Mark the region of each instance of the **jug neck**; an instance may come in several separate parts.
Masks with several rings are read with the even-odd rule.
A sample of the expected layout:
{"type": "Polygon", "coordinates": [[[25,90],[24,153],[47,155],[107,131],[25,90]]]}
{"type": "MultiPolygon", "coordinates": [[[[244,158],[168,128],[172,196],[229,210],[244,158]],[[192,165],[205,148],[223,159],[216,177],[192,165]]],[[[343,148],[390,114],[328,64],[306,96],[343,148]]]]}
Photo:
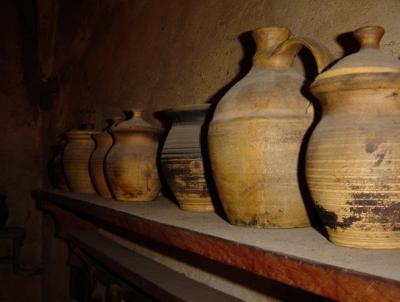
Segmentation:
{"type": "Polygon", "coordinates": [[[261,68],[281,71],[291,69],[293,66],[295,58],[300,50],[304,47],[310,51],[316,62],[318,74],[333,61],[333,57],[329,50],[323,45],[309,38],[290,38],[291,33],[287,28],[281,27],[264,27],[251,32],[256,45],[256,51],[253,57],[253,67],[261,67],[261,68]]]}
{"type": "Polygon", "coordinates": [[[288,40],[291,34],[287,28],[281,27],[265,27],[254,30],[252,33],[256,48],[256,51],[253,57],[253,66],[270,66],[270,58],[277,47],[287,40],[288,40]]]}

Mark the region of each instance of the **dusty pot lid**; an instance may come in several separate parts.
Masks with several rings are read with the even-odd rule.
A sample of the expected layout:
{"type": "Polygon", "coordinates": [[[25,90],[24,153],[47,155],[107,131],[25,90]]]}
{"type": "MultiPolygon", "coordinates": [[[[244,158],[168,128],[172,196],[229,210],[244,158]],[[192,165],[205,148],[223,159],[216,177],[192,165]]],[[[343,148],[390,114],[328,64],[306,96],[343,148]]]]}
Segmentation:
{"type": "Polygon", "coordinates": [[[143,114],[143,110],[131,109],[133,110],[129,110],[132,112],[132,116],[130,119],[123,121],[119,122],[114,126],[110,128],[110,131],[114,133],[121,132],[151,132],[158,133],[162,132],[162,129],[154,126],[142,118],[143,114]]]}
{"type": "Polygon", "coordinates": [[[359,29],[354,32],[354,36],[360,44],[360,50],[356,53],[345,57],[326,71],[318,75],[315,82],[325,79],[349,75],[385,73],[400,73],[400,61],[387,54],[383,53],[379,48],[380,41],[384,34],[384,29],[379,26],[367,26],[359,29]]]}

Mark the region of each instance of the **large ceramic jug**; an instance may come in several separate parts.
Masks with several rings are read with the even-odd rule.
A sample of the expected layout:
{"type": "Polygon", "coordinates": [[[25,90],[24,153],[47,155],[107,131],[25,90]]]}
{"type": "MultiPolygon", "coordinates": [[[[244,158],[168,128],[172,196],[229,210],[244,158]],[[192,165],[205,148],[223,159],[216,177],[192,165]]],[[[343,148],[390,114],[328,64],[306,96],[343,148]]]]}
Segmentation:
{"type": "Polygon", "coordinates": [[[324,112],[322,118],[312,135],[307,152],[306,163],[306,177],[310,191],[321,218],[326,227],[330,239],[334,244],[356,247],[379,248],[400,248],[400,88],[400,61],[380,51],[379,42],[384,33],[383,27],[363,27],[354,33],[361,46],[360,51],[344,58],[325,72],[318,76],[312,86],[312,91],[319,99],[324,112]]]}
{"type": "Polygon", "coordinates": [[[122,201],[151,201],[156,197],[160,189],[160,183],[156,163],[158,140],[162,130],[153,126],[142,119],[142,111],[136,110],[132,110],[133,115],[131,119],[118,123],[116,126],[111,128],[110,131],[114,137],[115,141],[106,158],[106,174],[110,187],[111,191],[116,199],[122,201]]]}
{"type": "Polygon", "coordinates": [[[310,223],[298,184],[298,160],[301,143],[306,132],[313,120],[313,105],[302,95],[301,90],[305,80],[303,76],[296,72],[292,66],[297,54],[304,45],[314,54],[319,71],[331,62],[331,56],[327,49],[312,40],[299,38],[289,39],[290,33],[287,28],[267,27],[258,29],[252,32],[256,45],[256,52],[253,58],[253,65],[249,73],[230,90],[218,103],[209,130],[208,136],[211,165],[218,193],[229,220],[232,224],[260,227],[305,227],[310,223]]]}
{"type": "Polygon", "coordinates": [[[168,122],[172,124],[161,153],[161,163],[163,172],[170,187],[182,210],[197,212],[204,212],[215,211],[208,187],[208,181],[205,172],[204,161],[205,151],[203,139],[206,130],[204,125],[210,104],[197,104],[181,106],[166,110],[161,112],[168,122]]]}
{"type": "Polygon", "coordinates": [[[110,119],[108,127],[100,133],[93,135],[93,138],[96,143],[96,147],[90,159],[90,173],[94,187],[99,195],[105,198],[112,198],[112,196],[105,175],[105,157],[111,147],[113,143],[113,138],[109,131],[111,127],[115,126],[121,119],[121,117],[115,117],[110,119]]]}
{"type": "Polygon", "coordinates": [[[68,140],[63,156],[63,165],[68,184],[72,192],[85,193],[95,193],[95,191],[91,181],[89,170],[89,159],[95,147],[95,143],[91,136],[99,132],[91,130],[74,130],[66,133],[68,140]]]}

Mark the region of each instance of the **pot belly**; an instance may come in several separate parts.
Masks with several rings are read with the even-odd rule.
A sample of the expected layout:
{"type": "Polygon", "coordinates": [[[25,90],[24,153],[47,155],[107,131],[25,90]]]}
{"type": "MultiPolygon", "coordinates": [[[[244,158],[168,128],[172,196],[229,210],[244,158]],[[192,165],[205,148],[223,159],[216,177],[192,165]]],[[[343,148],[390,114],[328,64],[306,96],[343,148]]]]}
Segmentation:
{"type": "Polygon", "coordinates": [[[160,185],[156,165],[156,148],[145,148],[135,145],[122,148],[118,146],[114,146],[109,153],[106,160],[106,172],[110,187],[111,190],[116,199],[122,201],[150,201],[156,198],[160,189],[160,185]]]}
{"type": "Polygon", "coordinates": [[[301,142],[308,124],[304,119],[259,118],[227,120],[214,122],[210,125],[209,136],[209,148],[212,170],[218,193],[228,218],[232,224],[245,225],[260,227],[301,227],[309,225],[309,221],[304,203],[299,189],[297,173],[298,169],[298,159],[301,142]]]}
{"type": "Polygon", "coordinates": [[[341,121],[331,121],[331,123],[321,123],[317,128],[311,139],[307,152],[306,171],[308,185],[319,214],[327,230],[331,241],[340,245],[357,247],[378,248],[400,248],[400,171],[399,167],[400,157],[399,149],[400,137],[400,131],[385,122],[384,124],[376,123],[358,124],[341,121]]]}

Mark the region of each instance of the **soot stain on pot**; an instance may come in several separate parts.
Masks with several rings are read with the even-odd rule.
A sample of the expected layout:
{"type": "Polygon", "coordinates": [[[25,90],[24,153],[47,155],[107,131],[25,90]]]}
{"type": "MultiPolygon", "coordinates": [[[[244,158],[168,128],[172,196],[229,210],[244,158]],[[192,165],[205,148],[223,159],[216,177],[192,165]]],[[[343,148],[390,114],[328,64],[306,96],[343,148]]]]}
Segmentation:
{"type": "Polygon", "coordinates": [[[177,192],[188,194],[193,194],[202,197],[208,197],[210,194],[204,178],[203,176],[196,175],[195,171],[190,168],[186,161],[181,162],[183,163],[177,162],[171,164],[167,162],[164,163],[164,168],[167,172],[166,177],[169,183],[174,187],[177,192]]]}
{"type": "Polygon", "coordinates": [[[384,151],[383,153],[380,153],[376,155],[376,160],[373,165],[374,167],[378,167],[382,162],[384,159],[385,155],[384,151]]]}
{"type": "Polygon", "coordinates": [[[338,223],[338,227],[345,229],[346,228],[350,227],[353,223],[361,220],[362,218],[361,216],[357,215],[351,215],[351,216],[343,218],[343,222],[338,223]]]}
{"type": "Polygon", "coordinates": [[[325,225],[326,226],[333,229],[336,229],[337,225],[337,220],[338,218],[335,212],[328,211],[322,207],[316,204],[316,209],[318,213],[325,225]]]}
{"type": "Polygon", "coordinates": [[[388,199],[389,197],[390,196],[386,193],[376,193],[370,192],[366,193],[362,192],[356,192],[358,193],[353,193],[351,194],[352,200],[345,203],[349,205],[362,206],[375,206],[381,204],[382,204],[383,201],[388,199]]]}
{"type": "Polygon", "coordinates": [[[353,215],[343,218],[342,222],[338,221],[338,218],[336,213],[327,210],[320,206],[316,205],[316,207],[317,211],[326,227],[328,227],[336,230],[338,227],[344,229],[349,228],[353,223],[358,221],[362,218],[358,215],[353,215]]]}
{"type": "Polygon", "coordinates": [[[381,223],[396,223],[400,222],[400,202],[398,202],[386,206],[382,206],[371,209],[371,212],[375,215],[377,220],[381,223]]]}
{"type": "Polygon", "coordinates": [[[242,219],[238,218],[232,219],[231,223],[235,225],[246,226],[250,227],[265,228],[277,227],[279,226],[275,223],[274,223],[267,219],[265,223],[265,220],[261,217],[257,216],[259,215],[254,215],[249,219],[242,219]]]}
{"type": "Polygon", "coordinates": [[[365,149],[367,153],[372,153],[377,150],[378,146],[378,144],[371,143],[368,143],[365,145],[365,149]]]}
{"type": "MultiPolygon", "coordinates": [[[[400,226],[396,226],[400,223],[400,202],[393,203],[387,204],[390,199],[389,194],[385,193],[354,193],[352,195],[354,199],[346,204],[354,206],[349,208],[349,210],[351,213],[356,215],[359,219],[363,219],[365,223],[374,224],[391,224],[390,229],[394,231],[400,230],[400,226]]],[[[362,228],[366,229],[367,226],[362,228]]]]}

